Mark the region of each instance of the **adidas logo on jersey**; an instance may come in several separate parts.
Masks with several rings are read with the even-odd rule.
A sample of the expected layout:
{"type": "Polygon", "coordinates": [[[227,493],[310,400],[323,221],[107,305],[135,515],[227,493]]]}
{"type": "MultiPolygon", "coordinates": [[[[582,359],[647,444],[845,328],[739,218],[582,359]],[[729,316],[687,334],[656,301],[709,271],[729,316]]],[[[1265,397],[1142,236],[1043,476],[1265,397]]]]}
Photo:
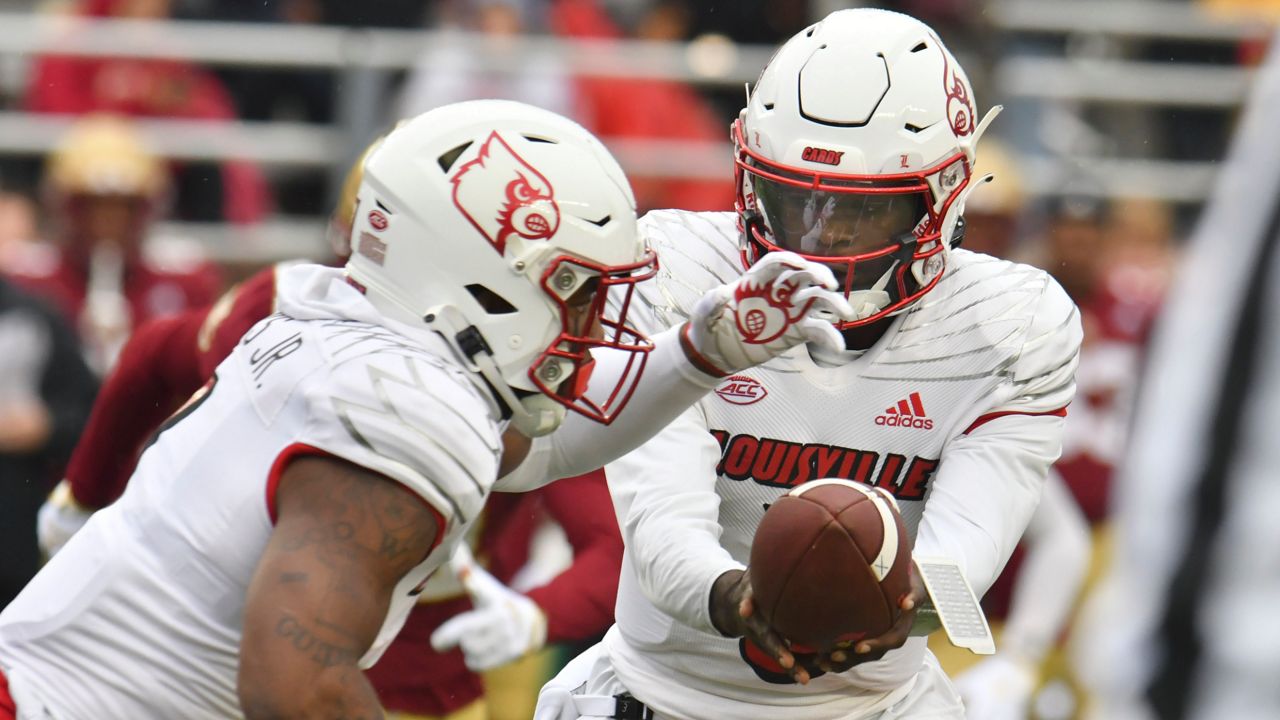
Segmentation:
{"type": "Polygon", "coordinates": [[[896,407],[887,408],[885,413],[875,418],[875,424],[882,426],[912,428],[929,430],[933,429],[933,421],[927,417],[918,392],[912,392],[907,399],[899,400],[896,407]]]}

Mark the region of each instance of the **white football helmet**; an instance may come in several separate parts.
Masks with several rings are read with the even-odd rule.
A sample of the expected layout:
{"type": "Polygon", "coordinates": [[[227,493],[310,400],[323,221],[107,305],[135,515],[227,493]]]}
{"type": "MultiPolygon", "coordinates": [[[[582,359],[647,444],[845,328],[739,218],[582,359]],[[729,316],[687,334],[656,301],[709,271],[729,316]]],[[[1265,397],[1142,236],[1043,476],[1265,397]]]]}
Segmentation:
{"type": "Polygon", "coordinates": [[[596,138],[574,122],[548,111],[511,101],[483,100],[449,105],[420,115],[391,132],[366,161],[352,233],[347,275],[381,311],[406,323],[424,323],[441,334],[468,367],[481,375],[509,409],[515,427],[532,436],[552,431],[563,418],[566,407],[606,424],[628,402],[652,344],[622,316],[609,316],[604,299],[611,287],[624,286],[627,293],[657,270],[656,257],[637,233],[634,196],[621,168],[596,138]],[[628,369],[600,404],[583,397],[592,366],[590,348],[607,347],[631,353],[628,369]]]}
{"type": "Polygon", "coordinates": [[[904,309],[934,287],[944,271],[947,251],[959,238],[958,225],[966,194],[981,183],[970,182],[977,140],[999,108],[977,123],[972,88],[961,67],[928,26],[906,15],[872,8],[837,11],[787,41],[767,64],[732,130],[736,151],[737,209],[741,221],[743,261],[747,267],[767,251],[789,250],[833,268],[859,318],[838,324],[842,329],[869,323],[904,309]]]}

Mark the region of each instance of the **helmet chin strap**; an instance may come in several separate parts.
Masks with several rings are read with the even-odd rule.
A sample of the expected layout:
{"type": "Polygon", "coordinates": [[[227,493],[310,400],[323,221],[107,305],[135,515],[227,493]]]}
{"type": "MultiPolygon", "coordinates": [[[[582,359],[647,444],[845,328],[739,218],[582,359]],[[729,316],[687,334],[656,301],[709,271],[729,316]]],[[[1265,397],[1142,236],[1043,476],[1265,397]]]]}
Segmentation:
{"type": "MultiPolygon", "coordinates": [[[[540,392],[521,398],[507,382],[494,361],[488,345],[475,327],[466,323],[465,319],[453,306],[441,305],[431,309],[423,319],[428,326],[445,338],[448,344],[469,369],[483,377],[492,393],[496,394],[510,413],[512,427],[525,436],[531,438],[548,434],[556,429],[564,420],[567,410],[562,404],[540,392]]],[[[501,410],[494,401],[492,407],[497,411],[501,410]]],[[[491,393],[485,393],[486,397],[493,401],[491,393]]]]}
{"type": "Polygon", "coordinates": [[[562,423],[566,415],[566,408],[555,400],[540,392],[524,397],[518,397],[514,391],[505,380],[488,352],[483,350],[470,357],[470,362],[504,403],[511,413],[511,427],[527,437],[534,438],[551,433],[562,423]]]}
{"type": "Polygon", "coordinates": [[[566,407],[543,393],[539,393],[520,399],[519,410],[513,410],[512,427],[527,437],[534,438],[551,433],[561,425],[566,416],[566,407]]]}
{"type": "Polygon", "coordinates": [[[883,290],[894,268],[892,268],[870,289],[849,292],[847,299],[856,313],[855,321],[869,317],[889,305],[891,299],[888,293],[883,290]]]}

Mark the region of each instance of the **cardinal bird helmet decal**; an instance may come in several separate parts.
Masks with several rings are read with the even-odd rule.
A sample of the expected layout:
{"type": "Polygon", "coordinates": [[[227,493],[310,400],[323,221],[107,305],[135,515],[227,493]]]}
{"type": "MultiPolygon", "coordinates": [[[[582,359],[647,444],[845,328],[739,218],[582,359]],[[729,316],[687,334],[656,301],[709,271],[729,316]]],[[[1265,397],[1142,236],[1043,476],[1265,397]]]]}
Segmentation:
{"type": "Polygon", "coordinates": [[[494,412],[530,438],[553,430],[569,410],[604,424],[612,421],[631,398],[653,345],[628,317],[636,285],[657,273],[657,257],[637,230],[634,195],[621,168],[600,141],[571,120],[537,107],[504,100],[478,100],[442,106],[398,125],[366,160],[353,208],[355,249],[345,269],[349,280],[380,314],[412,328],[427,329],[444,342],[481,392],[494,400],[494,412]],[[611,357],[624,357],[621,374],[592,377],[593,349],[608,349],[611,357]]]}
{"type": "Polygon", "coordinates": [[[452,178],[454,204],[475,228],[484,235],[501,255],[505,250],[507,240],[513,233],[530,240],[546,240],[558,231],[560,217],[553,190],[545,176],[523,159],[494,131],[489,135],[476,158],[460,166],[452,178]]]}

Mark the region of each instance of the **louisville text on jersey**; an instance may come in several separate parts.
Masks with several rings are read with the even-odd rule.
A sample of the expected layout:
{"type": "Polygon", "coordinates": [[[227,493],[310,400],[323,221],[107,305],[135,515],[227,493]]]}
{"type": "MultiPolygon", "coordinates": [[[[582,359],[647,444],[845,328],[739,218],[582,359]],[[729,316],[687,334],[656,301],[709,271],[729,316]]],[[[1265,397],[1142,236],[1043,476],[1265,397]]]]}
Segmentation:
{"type": "Polygon", "coordinates": [[[876,452],[817,443],[799,443],[744,434],[731,435],[727,431],[712,429],[711,433],[720,445],[722,455],[716,473],[733,480],[741,481],[750,480],[769,487],[790,488],[815,479],[832,478],[848,479],[883,488],[900,500],[922,500],[940,460],[892,453],[881,454],[876,452]]]}

